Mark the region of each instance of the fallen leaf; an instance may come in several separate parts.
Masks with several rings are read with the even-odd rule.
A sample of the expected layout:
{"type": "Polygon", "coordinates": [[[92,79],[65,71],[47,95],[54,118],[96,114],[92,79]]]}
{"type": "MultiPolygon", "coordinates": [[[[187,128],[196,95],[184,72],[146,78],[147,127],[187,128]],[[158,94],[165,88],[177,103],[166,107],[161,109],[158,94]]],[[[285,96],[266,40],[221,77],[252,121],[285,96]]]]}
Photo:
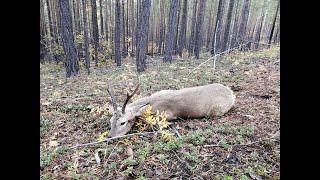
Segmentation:
{"type": "Polygon", "coordinates": [[[51,147],[55,147],[59,145],[60,144],[56,141],[50,141],[49,144],[51,147]]]}
{"type": "Polygon", "coordinates": [[[98,150],[95,154],[95,159],[98,165],[100,165],[101,160],[98,153],[100,152],[98,150]]]}

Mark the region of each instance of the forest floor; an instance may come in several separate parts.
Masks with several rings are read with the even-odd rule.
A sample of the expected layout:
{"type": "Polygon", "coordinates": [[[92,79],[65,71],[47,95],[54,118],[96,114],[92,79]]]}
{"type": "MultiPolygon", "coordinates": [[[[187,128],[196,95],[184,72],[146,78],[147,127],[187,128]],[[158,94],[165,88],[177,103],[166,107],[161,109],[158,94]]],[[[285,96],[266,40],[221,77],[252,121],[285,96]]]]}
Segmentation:
{"type": "MultiPolygon", "coordinates": [[[[65,71],[63,65],[50,63],[40,65],[41,73],[40,138],[40,167],[41,179],[244,179],[280,179],[280,138],[271,139],[275,134],[279,136],[280,120],[280,58],[279,45],[259,51],[235,52],[217,59],[215,74],[212,69],[212,61],[199,65],[208,59],[209,55],[203,54],[200,60],[181,58],[177,58],[170,64],[163,64],[160,57],[148,58],[146,72],[140,75],[137,74],[133,59],[128,58],[124,60],[122,68],[114,68],[114,64],[101,64],[99,68],[91,68],[92,73],[88,76],[82,68],[80,76],[65,79],[65,71]],[[163,89],[178,89],[218,82],[229,86],[235,91],[236,101],[234,108],[222,117],[197,119],[175,120],[168,129],[175,133],[174,139],[168,142],[162,139],[160,134],[151,134],[143,136],[136,135],[129,137],[95,145],[71,149],[69,147],[79,144],[96,141],[101,134],[109,130],[109,120],[111,116],[108,112],[110,98],[107,92],[108,80],[112,80],[115,95],[119,103],[123,103],[126,97],[126,90],[132,91],[139,81],[141,85],[141,93],[133,98],[137,99],[146,96],[163,89]],[[215,145],[210,148],[206,145],[215,145]]],[[[130,133],[134,133],[138,131],[135,126],[130,133]]]]}

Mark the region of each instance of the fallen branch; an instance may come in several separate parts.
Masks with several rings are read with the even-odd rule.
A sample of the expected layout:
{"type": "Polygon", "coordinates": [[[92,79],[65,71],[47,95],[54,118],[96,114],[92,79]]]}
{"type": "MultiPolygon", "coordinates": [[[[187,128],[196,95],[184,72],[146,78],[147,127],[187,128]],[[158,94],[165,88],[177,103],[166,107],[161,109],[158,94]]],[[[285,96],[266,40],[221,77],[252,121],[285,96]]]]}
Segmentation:
{"type": "Polygon", "coordinates": [[[189,72],[188,76],[195,70],[197,69],[202,65],[213,59],[214,59],[219,56],[223,54],[225,54],[235,49],[240,48],[245,45],[249,43],[244,43],[246,44],[241,44],[238,46],[227,50],[220,53],[216,54],[200,64],[189,72]]]}
{"type": "Polygon", "coordinates": [[[154,134],[159,132],[157,131],[153,131],[155,132],[151,132],[137,133],[129,134],[121,136],[114,137],[105,139],[106,140],[93,142],[83,144],[79,144],[75,146],[70,147],[70,149],[79,148],[77,147],[82,147],[86,146],[99,144],[102,143],[108,142],[115,139],[119,139],[121,138],[128,137],[136,135],[141,135],[154,134]]]}

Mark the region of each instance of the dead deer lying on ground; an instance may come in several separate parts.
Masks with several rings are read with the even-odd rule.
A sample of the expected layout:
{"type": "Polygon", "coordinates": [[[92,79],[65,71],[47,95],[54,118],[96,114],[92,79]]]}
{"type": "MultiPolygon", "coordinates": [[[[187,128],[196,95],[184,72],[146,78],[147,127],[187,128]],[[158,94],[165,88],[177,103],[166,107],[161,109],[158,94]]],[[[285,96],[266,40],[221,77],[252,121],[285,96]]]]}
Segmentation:
{"type": "Polygon", "coordinates": [[[207,85],[176,90],[163,90],[155,93],[148,97],[145,97],[127,105],[129,101],[138,90],[140,86],[137,86],[132,94],[127,93],[127,98],[122,108],[118,107],[114,96],[110,87],[108,89],[109,94],[110,94],[113,107],[113,115],[110,120],[111,122],[111,129],[108,137],[112,137],[124,135],[129,132],[135,121],[144,111],[148,105],[151,105],[153,111],[159,110],[160,112],[164,111],[166,112],[167,120],[172,120],[178,117],[183,118],[199,118],[207,116],[220,116],[229,111],[235,102],[235,97],[232,90],[230,88],[217,83],[207,85]]]}

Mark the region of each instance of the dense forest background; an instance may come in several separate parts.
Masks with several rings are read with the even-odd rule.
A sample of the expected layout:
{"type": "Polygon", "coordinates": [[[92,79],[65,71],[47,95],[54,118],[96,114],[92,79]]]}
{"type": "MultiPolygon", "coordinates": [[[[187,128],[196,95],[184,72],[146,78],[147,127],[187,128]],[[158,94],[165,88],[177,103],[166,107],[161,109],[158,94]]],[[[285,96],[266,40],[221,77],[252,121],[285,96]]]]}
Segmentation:
{"type": "Polygon", "coordinates": [[[80,67],[84,67],[89,74],[92,63],[95,67],[107,65],[106,61],[112,61],[119,67],[127,56],[134,57],[138,73],[146,70],[146,58],[156,56],[163,56],[163,62],[171,62],[173,56],[186,57],[194,56],[198,60],[201,53],[209,52],[212,56],[221,53],[228,52],[234,49],[239,49],[243,51],[268,47],[273,43],[280,43],[280,0],[153,0],[40,0],[41,13],[40,26],[41,31],[40,36],[41,62],[51,61],[64,63],[68,77],[79,73],[80,67]]]}

